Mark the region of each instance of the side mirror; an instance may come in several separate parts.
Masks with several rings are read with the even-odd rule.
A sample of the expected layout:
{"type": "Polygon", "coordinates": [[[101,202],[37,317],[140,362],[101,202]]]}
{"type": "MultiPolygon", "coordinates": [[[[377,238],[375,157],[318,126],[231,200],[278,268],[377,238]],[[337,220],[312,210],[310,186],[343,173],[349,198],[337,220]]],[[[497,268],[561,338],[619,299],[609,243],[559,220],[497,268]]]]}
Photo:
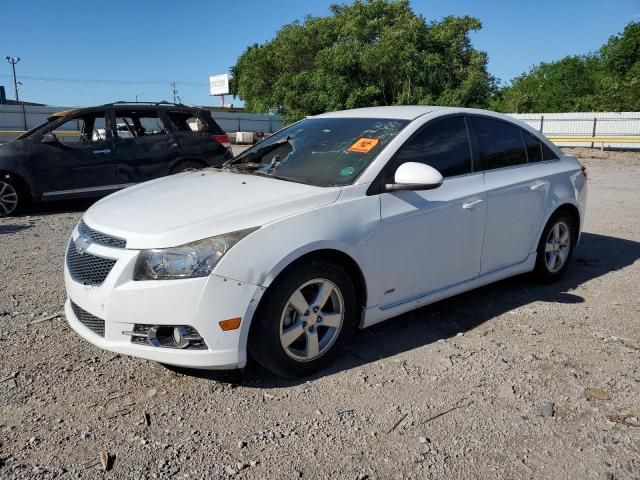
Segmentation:
{"type": "Polygon", "coordinates": [[[407,162],[400,165],[396,170],[393,184],[387,184],[385,187],[387,191],[408,190],[428,190],[438,188],[443,182],[443,177],[437,170],[432,167],[425,164],[414,162],[407,162]]]}
{"type": "Polygon", "coordinates": [[[56,135],[52,133],[47,133],[42,137],[41,142],[45,144],[56,145],[60,144],[60,142],[56,135]]]}

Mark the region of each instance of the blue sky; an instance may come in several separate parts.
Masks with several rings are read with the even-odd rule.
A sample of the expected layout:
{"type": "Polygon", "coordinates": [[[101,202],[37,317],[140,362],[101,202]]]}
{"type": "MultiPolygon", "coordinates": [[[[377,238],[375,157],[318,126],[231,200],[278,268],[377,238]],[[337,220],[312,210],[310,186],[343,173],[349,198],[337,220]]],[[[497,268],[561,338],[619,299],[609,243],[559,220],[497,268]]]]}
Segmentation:
{"type": "MultiPolygon", "coordinates": [[[[5,55],[22,57],[17,69],[23,99],[50,104],[70,106],[96,104],[119,99],[153,101],[172,99],[170,82],[176,80],[179,94],[186,104],[219,105],[220,99],[208,96],[208,76],[217,73],[225,73],[247,46],[271,39],[282,25],[308,15],[327,15],[330,0],[245,0],[241,2],[204,1],[134,0],[112,2],[13,0],[0,4],[0,62],[0,84],[6,85],[8,97],[14,98],[10,67],[3,59],[5,55]],[[73,82],[53,79],[77,79],[73,82]]],[[[593,52],[612,35],[621,31],[628,22],[640,20],[640,0],[532,0],[526,1],[494,0],[412,0],[413,9],[428,20],[437,20],[447,15],[470,15],[479,17],[484,28],[471,36],[474,46],[489,53],[489,72],[506,82],[540,61],[550,61],[566,55],[593,52]]]]}

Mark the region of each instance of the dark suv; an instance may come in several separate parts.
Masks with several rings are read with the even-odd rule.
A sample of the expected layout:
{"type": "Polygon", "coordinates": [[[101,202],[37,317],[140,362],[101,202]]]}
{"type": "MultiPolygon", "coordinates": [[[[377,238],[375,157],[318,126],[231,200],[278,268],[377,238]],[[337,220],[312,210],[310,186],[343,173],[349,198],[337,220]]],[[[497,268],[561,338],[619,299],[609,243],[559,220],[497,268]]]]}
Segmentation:
{"type": "Polygon", "coordinates": [[[13,213],[24,203],[30,200],[48,200],[95,196],[101,196],[134,184],[170,174],[211,166],[219,166],[232,157],[229,138],[216,123],[208,110],[167,103],[146,104],[117,102],[110,104],[61,112],[49,117],[48,121],[0,147],[0,217],[13,213]]]}

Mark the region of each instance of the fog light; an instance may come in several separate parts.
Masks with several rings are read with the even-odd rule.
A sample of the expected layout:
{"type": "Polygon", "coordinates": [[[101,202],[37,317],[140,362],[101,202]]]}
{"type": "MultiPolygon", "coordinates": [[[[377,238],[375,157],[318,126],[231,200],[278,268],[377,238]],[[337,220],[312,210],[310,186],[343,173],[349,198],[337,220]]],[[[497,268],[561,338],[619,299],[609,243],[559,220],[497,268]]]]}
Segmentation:
{"type": "Polygon", "coordinates": [[[132,343],[163,348],[193,349],[200,350],[208,349],[203,339],[193,327],[181,325],[153,325],[135,324],[132,331],[123,331],[122,334],[130,336],[132,343]]]}
{"type": "Polygon", "coordinates": [[[184,327],[178,326],[173,328],[173,339],[177,348],[186,348],[189,344],[189,340],[187,339],[188,331],[184,327]]]}

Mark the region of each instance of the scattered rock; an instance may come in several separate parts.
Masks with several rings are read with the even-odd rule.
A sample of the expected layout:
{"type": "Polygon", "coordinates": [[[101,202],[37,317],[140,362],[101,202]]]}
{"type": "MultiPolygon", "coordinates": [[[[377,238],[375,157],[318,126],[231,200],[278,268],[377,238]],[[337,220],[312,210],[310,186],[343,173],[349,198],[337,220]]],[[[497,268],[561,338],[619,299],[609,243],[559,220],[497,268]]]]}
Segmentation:
{"type": "Polygon", "coordinates": [[[243,440],[239,440],[237,444],[238,448],[241,449],[245,448],[247,446],[247,442],[243,440]]]}
{"type": "Polygon", "coordinates": [[[99,457],[101,467],[104,472],[110,471],[113,465],[113,462],[115,457],[107,452],[105,451],[101,451],[99,457]]]}
{"type": "Polygon", "coordinates": [[[226,465],[224,470],[226,474],[230,475],[231,476],[235,475],[238,473],[232,466],[228,465],[226,465]]]}
{"type": "Polygon", "coordinates": [[[604,401],[610,399],[609,395],[603,390],[600,388],[587,388],[585,391],[585,395],[586,394],[588,399],[593,400],[600,400],[604,401]]]}
{"type": "Polygon", "coordinates": [[[157,390],[156,388],[152,388],[148,390],[147,394],[149,397],[153,397],[157,394],[157,390]]]}
{"type": "Polygon", "coordinates": [[[636,382],[640,382],[640,368],[639,368],[635,370],[634,375],[633,377],[636,382]]]}

